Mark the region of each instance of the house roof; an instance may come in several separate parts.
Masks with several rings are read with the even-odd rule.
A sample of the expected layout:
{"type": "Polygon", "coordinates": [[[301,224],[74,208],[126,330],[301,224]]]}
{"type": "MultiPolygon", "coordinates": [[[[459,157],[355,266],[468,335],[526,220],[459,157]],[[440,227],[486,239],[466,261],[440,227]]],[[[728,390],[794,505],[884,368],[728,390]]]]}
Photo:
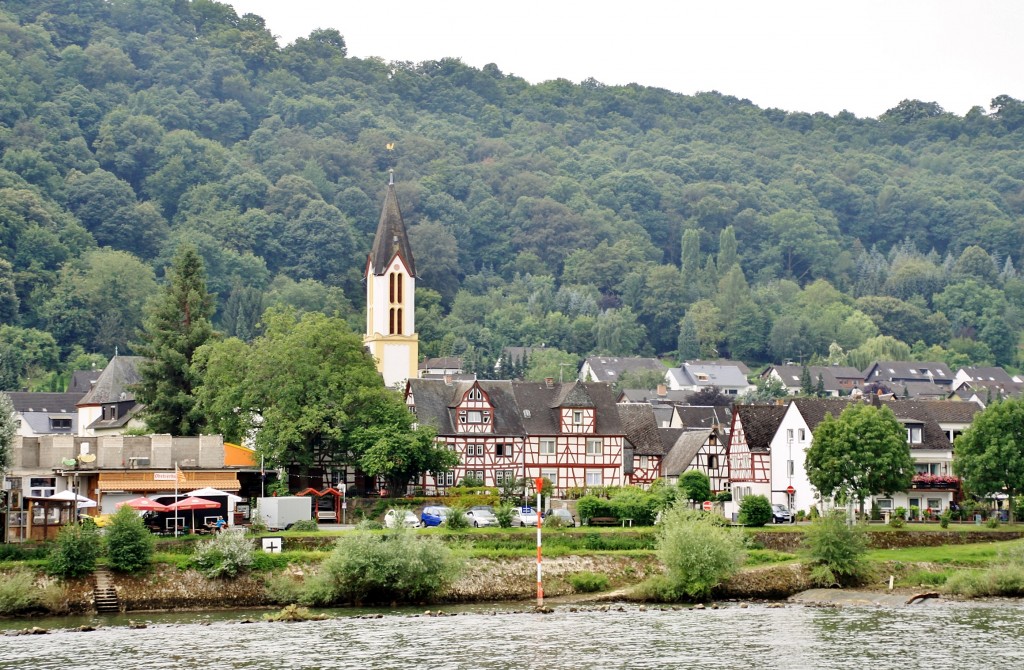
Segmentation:
{"type": "Polygon", "coordinates": [[[555,434],[559,432],[560,420],[558,413],[558,407],[593,407],[596,416],[595,434],[606,435],[623,435],[623,430],[619,419],[613,392],[610,384],[599,382],[584,382],[575,381],[563,383],[512,382],[516,401],[523,416],[522,422],[528,434],[555,434]]]}
{"type": "Polygon", "coordinates": [[[91,389],[79,402],[79,406],[86,405],[95,405],[107,403],[134,400],[134,393],[130,388],[141,381],[139,366],[147,359],[137,356],[114,356],[102,371],[91,389]]]}
{"type": "Polygon", "coordinates": [[[977,397],[981,402],[986,402],[990,396],[993,401],[1000,398],[1019,397],[1024,393],[1024,383],[1011,382],[1005,383],[965,382],[959,385],[953,393],[956,397],[966,400],[977,397]]]}
{"type": "MultiPolygon", "coordinates": [[[[844,388],[839,383],[840,379],[854,379],[861,383],[863,379],[863,374],[855,368],[846,366],[807,366],[811,378],[812,384],[816,384],[819,374],[827,390],[834,391],[844,388]]],[[[795,365],[776,365],[768,368],[761,376],[767,376],[773,369],[788,388],[799,387],[802,382],[803,366],[795,365]]]]}
{"type": "Polygon", "coordinates": [[[769,452],[771,441],[775,435],[787,409],[786,405],[767,404],[763,405],[735,405],[733,409],[735,417],[741,422],[748,448],[752,452],[769,452]]]}
{"type": "Polygon", "coordinates": [[[714,431],[710,429],[702,429],[700,430],[685,430],[680,433],[664,460],[663,464],[665,476],[678,476],[691,465],[695,457],[714,431]]]}
{"type": "Polygon", "coordinates": [[[410,275],[416,276],[414,261],[404,222],[402,218],[393,181],[388,186],[380,218],[368,261],[368,265],[374,275],[383,275],[396,255],[401,257],[410,275]]]}
{"type": "Polygon", "coordinates": [[[727,425],[731,416],[731,410],[727,407],[688,405],[677,405],[675,409],[685,429],[709,428],[715,425],[727,425]]]}
{"type": "Polygon", "coordinates": [[[910,380],[933,381],[947,384],[951,382],[954,376],[950,369],[945,363],[937,362],[891,361],[876,361],[864,371],[863,377],[866,382],[888,380],[910,380]]]}
{"type": "Polygon", "coordinates": [[[93,369],[91,370],[78,370],[73,372],[67,391],[69,393],[73,393],[84,394],[90,391],[94,382],[99,378],[102,370],[93,369]]]}
{"type": "MultiPolygon", "coordinates": [[[[142,404],[133,402],[125,411],[120,411],[116,417],[111,419],[107,419],[101,416],[88,425],[87,428],[95,431],[110,430],[122,428],[128,424],[144,407],[142,404]]],[[[127,401],[126,404],[131,401],[127,401]]]]}
{"type": "Polygon", "coordinates": [[[466,381],[447,383],[443,380],[427,379],[409,379],[407,383],[408,392],[412,394],[417,418],[421,423],[433,425],[441,435],[457,433],[454,409],[465,394],[476,383],[488,397],[493,406],[493,434],[504,435],[522,435],[524,430],[510,381],[481,380],[476,382],[466,381]]]}
{"type": "Polygon", "coordinates": [[[77,413],[77,404],[85,394],[82,393],[8,392],[7,394],[10,398],[16,412],[23,413],[30,412],[53,413],[77,413]]]}
{"type": "Polygon", "coordinates": [[[727,359],[703,360],[695,359],[684,362],[691,364],[736,367],[744,375],[749,375],[751,371],[742,361],[727,359]]]}
{"type": "Polygon", "coordinates": [[[664,389],[663,394],[657,390],[635,389],[626,389],[621,391],[618,398],[620,402],[661,403],[681,403],[686,401],[686,398],[692,395],[692,391],[686,390],[674,390],[664,389]]]}
{"type": "Polygon", "coordinates": [[[453,370],[462,371],[463,361],[461,357],[441,357],[437,358],[427,358],[418,364],[418,370],[433,370],[437,369],[446,370],[453,370]]]}
{"type": "Polygon", "coordinates": [[[596,379],[593,381],[617,382],[624,374],[639,371],[650,371],[659,373],[663,375],[667,370],[666,366],[659,360],[655,358],[627,357],[589,357],[584,362],[584,367],[589,367],[596,379]]]}
{"type": "Polygon", "coordinates": [[[1005,384],[1016,383],[1009,373],[1001,367],[961,367],[958,373],[962,373],[969,378],[971,382],[975,382],[988,385],[997,384],[1005,384]]]}
{"type": "Polygon", "coordinates": [[[664,455],[664,448],[653,409],[649,404],[627,403],[619,403],[617,407],[619,416],[626,438],[632,445],[636,455],[664,455]]]}
{"type": "Polygon", "coordinates": [[[714,386],[718,388],[731,388],[736,389],[749,387],[750,385],[744,373],[736,365],[723,365],[686,362],[682,367],[669,369],[669,373],[677,379],[680,386],[685,387],[707,387],[714,386]]]}

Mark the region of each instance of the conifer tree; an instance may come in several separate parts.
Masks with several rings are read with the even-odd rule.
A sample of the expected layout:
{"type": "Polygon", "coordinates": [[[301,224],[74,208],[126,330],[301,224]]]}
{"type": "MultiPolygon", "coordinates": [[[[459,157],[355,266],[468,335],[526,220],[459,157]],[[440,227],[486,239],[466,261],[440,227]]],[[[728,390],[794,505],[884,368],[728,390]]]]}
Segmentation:
{"type": "Polygon", "coordinates": [[[826,397],[825,385],[822,374],[818,374],[815,390],[815,395],[820,398],[826,397]]]}
{"type": "Polygon", "coordinates": [[[814,396],[814,388],[811,375],[808,367],[805,364],[802,369],[801,378],[801,395],[806,396],[814,396]]]}
{"type": "Polygon", "coordinates": [[[168,271],[166,289],[151,304],[140,335],[142,342],[134,348],[148,360],[140,366],[141,380],[136,389],[136,399],[145,404],[144,417],[150,431],[175,435],[192,435],[200,433],[204,422],[196,411],[193,390],[200,384],[192,367],[193,352],[215,335],[210,320],[214,311],[213,297],[207,292],[203,262],[195,247],[183,246],[177,252],[168,271]]]}

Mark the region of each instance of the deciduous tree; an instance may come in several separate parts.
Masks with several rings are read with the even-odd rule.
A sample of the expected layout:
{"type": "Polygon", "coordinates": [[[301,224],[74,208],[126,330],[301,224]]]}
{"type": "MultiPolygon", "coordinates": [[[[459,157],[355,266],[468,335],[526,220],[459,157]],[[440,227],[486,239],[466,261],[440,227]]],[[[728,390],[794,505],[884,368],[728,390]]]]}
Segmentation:
{"type": "Polygon", "coordinates": [[[953,469],[963,480],[965,491],[976,495],[1005,494],[1011,502],[1024,490],[1024,399],[1008,399],[991,404],[982,412],[976,415],[970,427],[955,440],[953,469]]]}

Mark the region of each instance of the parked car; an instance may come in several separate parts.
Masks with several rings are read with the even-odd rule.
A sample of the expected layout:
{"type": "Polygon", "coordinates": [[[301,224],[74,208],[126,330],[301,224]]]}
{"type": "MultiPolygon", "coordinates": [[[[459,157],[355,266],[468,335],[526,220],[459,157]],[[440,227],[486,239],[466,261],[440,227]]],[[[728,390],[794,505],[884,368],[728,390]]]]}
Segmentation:
{"type": "Polygon", "coordinates": [[[424,527],[434,527],[442,525],[450,512],[450,508],[445,506],[425,506],[421,513],[421,522],[424,527]]]}
{"type": "Polygon", "coordinates": [[[793,517],[791,512],[784,504],[772,504],[773,514],[773,523],[790,523],[793,517]]]}
{"type": "Polygon", "coordinates": [[[499,522],[494,513],[488,509],[484,508],[474,507],[465,512],[465,516],[470,525],[474,527],[479,527],[498,526],[499,522]]]}
{"type": "Polygon", "coordinates": [[[546,518],[554,517],[560,519],[564,526],[569,527],[575,527],[576,525],[575,518],[569,510],[564,508],[558,508],[549,511],[546,518]]]}
{"type": "Polygon", "coordinates": [[[401,526],[409,528],[420,528],[421,522],[411,510],[405,510],[389,509],[384,516],[384,525],[388,528],[395,528],[401,526]]]}
{"type": "Polygon", "coordinates": [[[537,512],[531,507],[517,507],[512,510],[512,518],[511,522],[512,526],[528,527],[529,526],[537,526],[538,520],[537,512]]]}

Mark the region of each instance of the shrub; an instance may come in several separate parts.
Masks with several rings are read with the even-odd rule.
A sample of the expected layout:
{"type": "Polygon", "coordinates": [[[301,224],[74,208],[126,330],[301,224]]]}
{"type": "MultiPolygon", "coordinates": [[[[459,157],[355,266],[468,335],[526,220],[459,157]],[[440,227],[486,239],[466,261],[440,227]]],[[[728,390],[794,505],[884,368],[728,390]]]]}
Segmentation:
{"type": "Polygon", "coordinates": [[[712,521],[708,515],[691,511],[677,504],[665,513],[660,529],[657,552],[666,567],[667,596],[701,599],[709,595],[712,589],[737,571],[744,560],[741,533],[712,521]]]}
{"type": "Polygon", "coordinates": [[[99,534],[94,525],[90,526],[84,526],[77,524],[68,524],[61,528],[57,535],[56,540],[47,557],[47,572],[53,575],[68,578],[78,577],[90,573],[94,570],[97,558],[101,550],[101,543],[99,534]]]}
{"type": "Polygon", "coordinates": [[[300,601],[303,589],[303,582],[299,579],[292,575],[287,573],[278,573],[272,575],[265,580],[265,591],[269,600],[274,603],[285,605],[296,603],[300,601]]]}
{"type": "Polygon", "coordinates": [[[192,561],[193,565],[205,576],[210,579],[229,577],[234,577],[250,569],[253,563],[253,546],[251,540],[241,534],[230,532],[222,532],[210,540],[201,542],[196,546],[192,561]]]}
{"type": "Polygon", "coordinates": [[[857,583],[867,576],[868,568],[865,560],[866,544],[863,533],[863,526],[847,524],[842,511],[834,510],[810,525],[805,531],[804,542],[810,556],[811,578],[817,584],[823,586],[841,585],[857,583]]]}
{"type": "Polygon", "coordinates": [[[514,505],[510,503],[506,502],[495,507],[495,515],[501,528],[510,528],[512,524],[514,505]]]}
{"type": "Polygon", "coordinates": [[[905,521],[903,517],[899,515],[894,515],[890,517],[889,523],[888,525],[893,528],[898,529],[904,527],[905,521]]]}
{"type": "Polygon", "coordinates": [[[148,566],[153,552],[155,539],[136,511],[124,504],[112,517],[106,529],[105,540],[109,566],[112,570],[125,573],[131,573],[148,566]]]}
{"type": "Polygon", "coordinates": [[[597,517],[605,517],[614,516],[614,514],[610,501],[593,495],[585,495],[577,501],[577,509],[580,519],[589,519],[597,517]]]}
{"type": "Polygon", "coordinates": [[[761,527],[765,525],[772,520],[773,512],[771,504],[765,496],[759,495],[748,495],[743,498],[740,504],[738,520],[740,524],[748,526],[761,527]]]}
{"type": "Polygon", "coordinates": [[[303,519],[292,523],[288,530],[292,531],[307,532],[319,532],[319,525],[317,521],[313,519],[303,519]]]}
{"type": "Polygon", "coordinates": [[[373,519],[366,518],[362,520],[356,525],[356,529],[364,531],[373,530],[379,530],[383,529],[383,524],[373,519]]]}
{"type": "Polygon", "coordinates": [[[661,498],[637,487],[624,487],[615,493],[610,501],[614,516],[621,519],[633,519],[634,525],[653,525],[655,516],[661,504],[661,498]]]}
{"type": "Polygon", "coordinates": [[[548,528],[557,529],[566,527],[566,523],[562,518],[552,514],[543,519],[543,527],[548,528]]]}
{"type": "Polygon", "coordinates": [[[469,528],[469,521],[465,514],[466,509],[459,507],[454,507],[450,509],[444,523],[447,528],[453,530],[461,530],[469,528]]]}
{"type": "Polygon", "coordinates": [[[11,615],[34,611],[41,608],[41,592],[35,585],[33,575],[27,570],[20,569],[0,577],[0,615],[11,615]]]}
{"type": "Polygon", "coordinates": [[[948,528],[950,523],[951,517],[951,513],[948,509],[942,513],[939,518],[940,527],[944,529],[948,528]]]}
{"type": "Polygon", "coordinates": [[[399,528],[384,534],[358,533],[339,541],[315,577],[307,581],[308,587],[302,596],[305,604],[326,605],[349,602],[358,605],[366,603],[420,602],[434,599],[456,578],[460,567],[447,547],[436,536],[419,537],[405,529],[399,528]]]}
{"type": "Polygon", "coordinates": [[[609,585],[609,578],[605,575],[587,571],[583,571],[569,576],[568,581],[576,593],[588,593],[602,591],[607,589],[609,585]]]}
{"type": "Polygon", "coordinates": [[[997,516],[993,516],[988,518],[985,524],[987,528],[994,529],[999,528],[1000,524],[999,518],[997,516]]]}
{"type": "Polygon", "coordinates": [[[906,520],[907,510],[900,505],[893,510],[892,517],[898,517],[902,520],[906,520]]]}

